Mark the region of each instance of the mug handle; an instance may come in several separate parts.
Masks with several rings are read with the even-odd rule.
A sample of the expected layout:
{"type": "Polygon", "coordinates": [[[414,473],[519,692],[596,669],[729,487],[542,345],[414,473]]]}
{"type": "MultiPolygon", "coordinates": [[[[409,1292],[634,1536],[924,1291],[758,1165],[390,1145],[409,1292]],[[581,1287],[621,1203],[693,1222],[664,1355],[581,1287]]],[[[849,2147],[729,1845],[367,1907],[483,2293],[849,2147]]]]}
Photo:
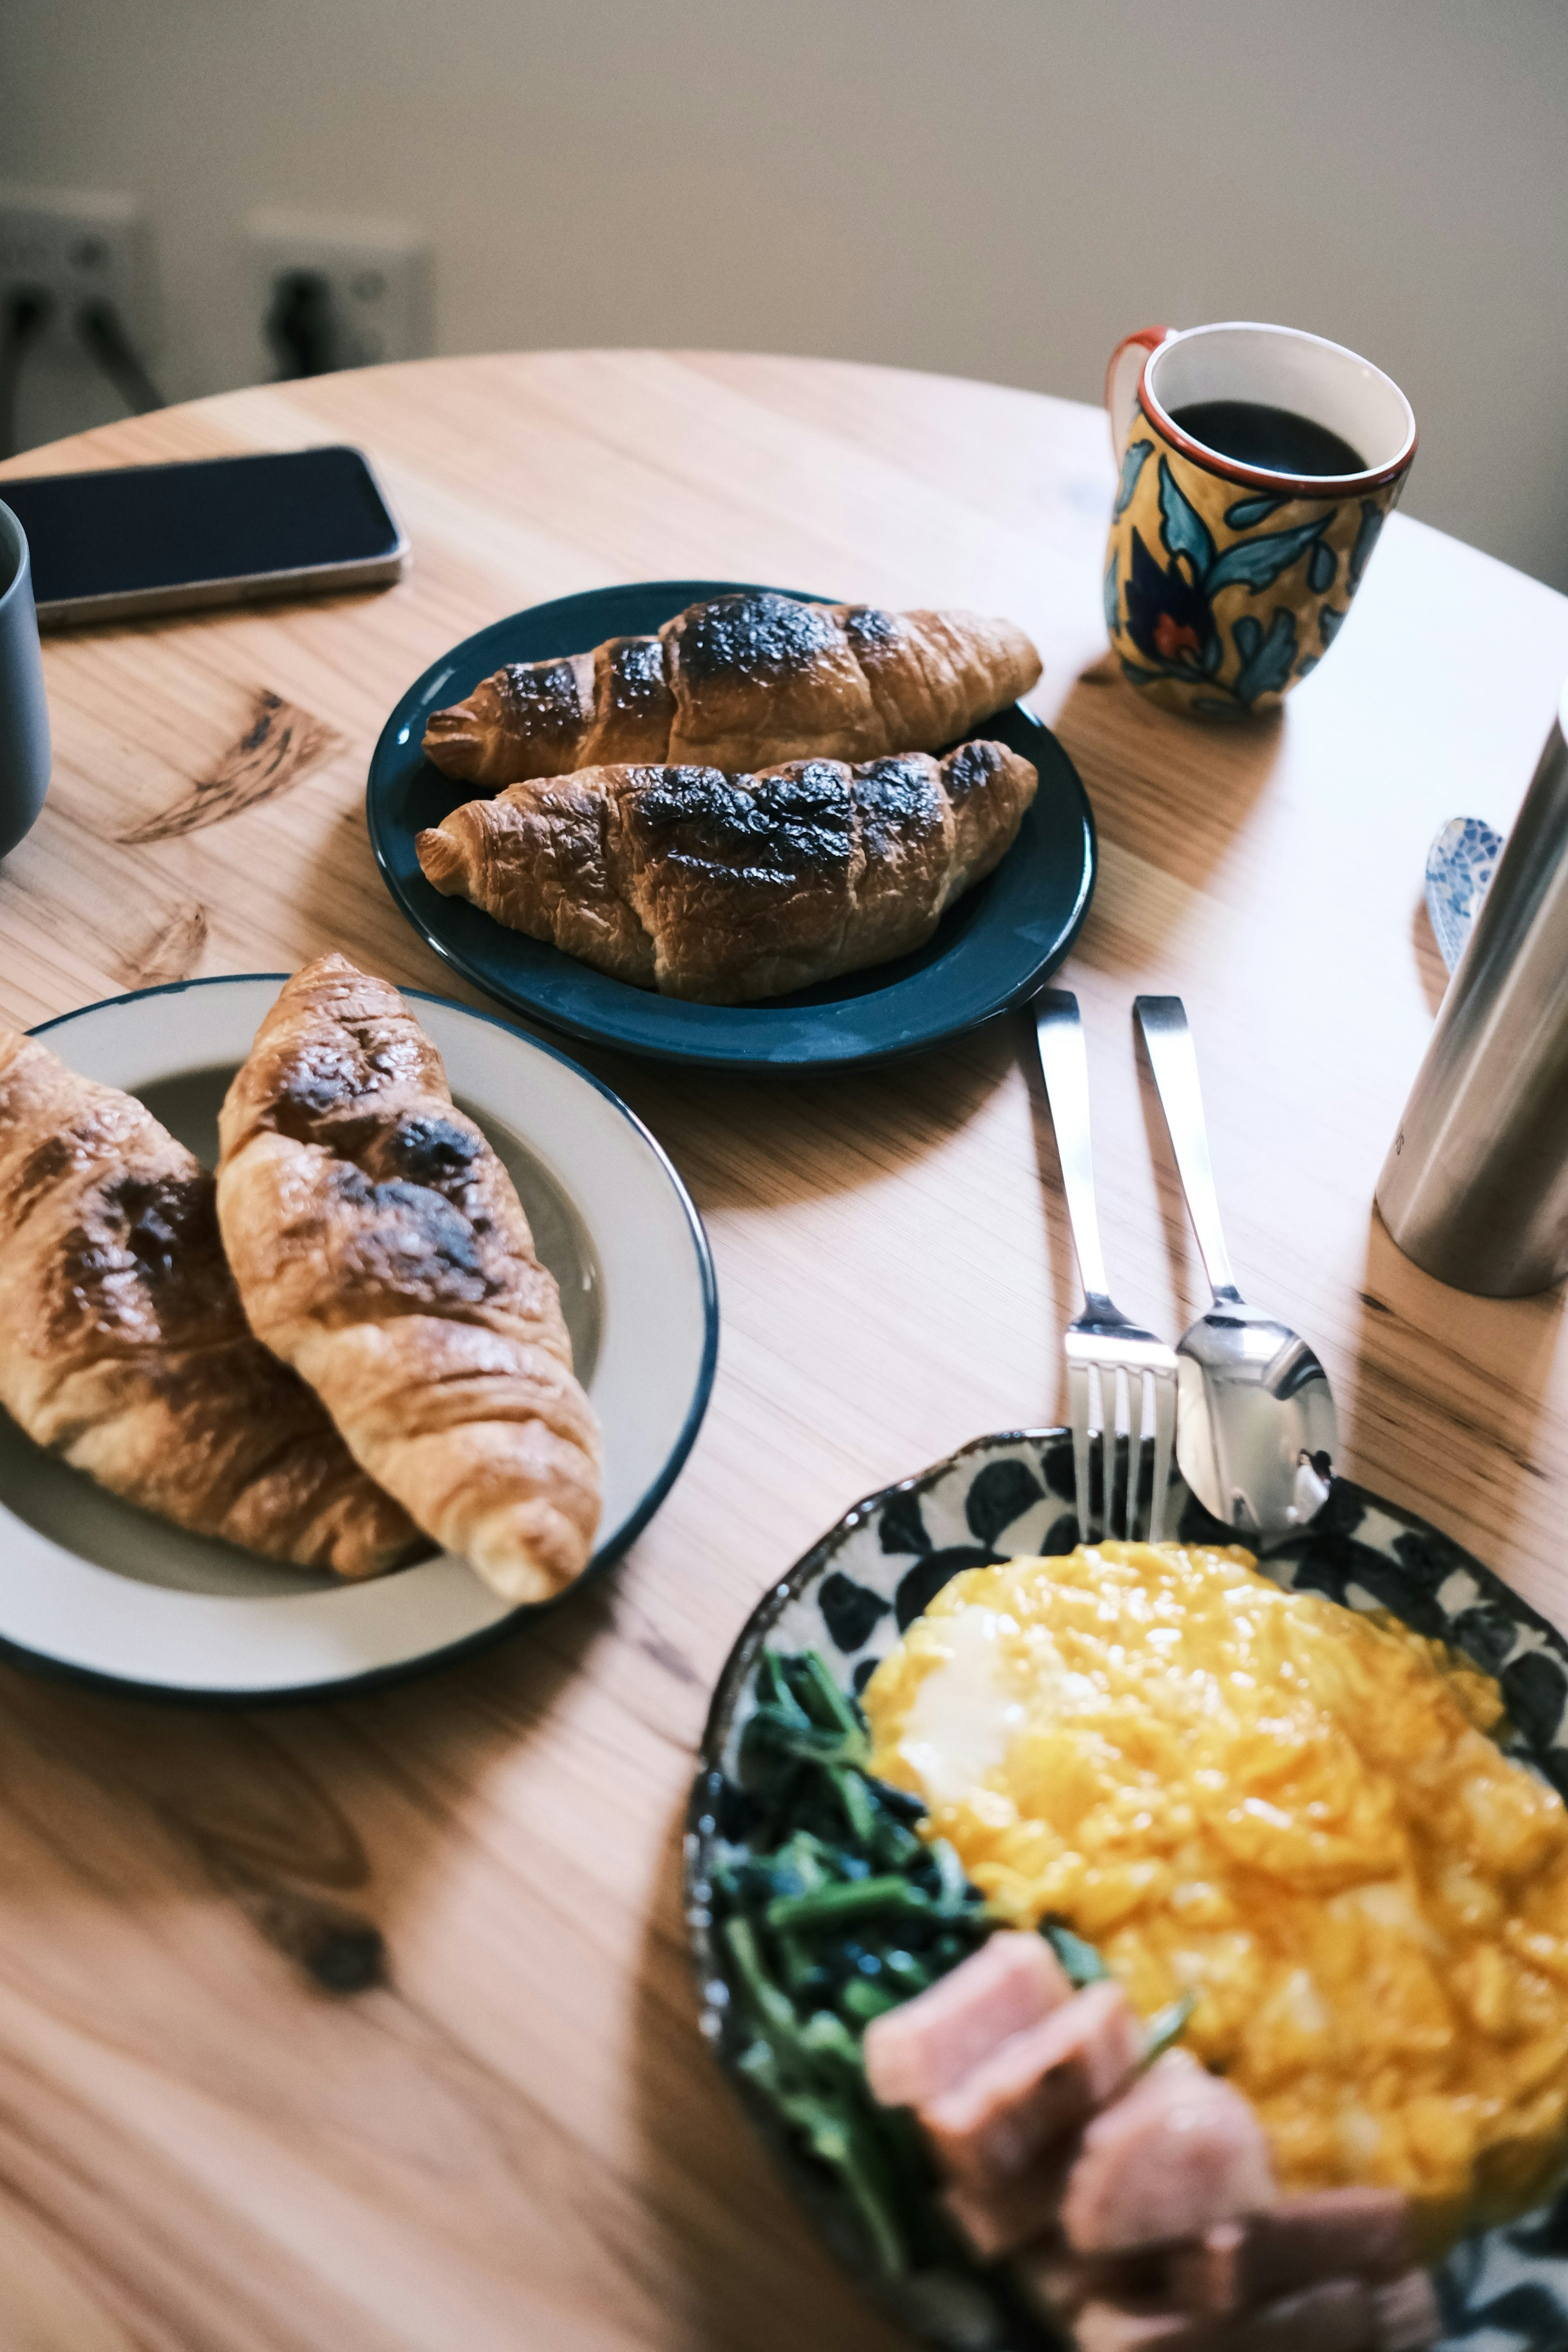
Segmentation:
{"type": "Polygon", "coordinates": [[[1112,352],[1106,373],[1104,399],[1110,424],[1115,458],[1120,465],[1136,419],[1138,390],[1148,357],[1175,331],[1156,324],[1141,330],[1124,338],[1112,352]]]}

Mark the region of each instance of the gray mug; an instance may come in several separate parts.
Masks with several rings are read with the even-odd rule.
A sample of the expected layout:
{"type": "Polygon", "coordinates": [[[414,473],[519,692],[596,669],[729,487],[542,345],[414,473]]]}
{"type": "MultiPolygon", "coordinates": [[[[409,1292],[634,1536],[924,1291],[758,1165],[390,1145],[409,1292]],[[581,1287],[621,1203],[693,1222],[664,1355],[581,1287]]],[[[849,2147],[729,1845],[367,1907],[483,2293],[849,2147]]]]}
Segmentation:
{"type": "Polygon", "coordinates": [[[44,803],[51,768],[50,736],[27,543],[22,526],[7,506],[0,502],[0,857],[8,854],[29,831],[44,803]]]}

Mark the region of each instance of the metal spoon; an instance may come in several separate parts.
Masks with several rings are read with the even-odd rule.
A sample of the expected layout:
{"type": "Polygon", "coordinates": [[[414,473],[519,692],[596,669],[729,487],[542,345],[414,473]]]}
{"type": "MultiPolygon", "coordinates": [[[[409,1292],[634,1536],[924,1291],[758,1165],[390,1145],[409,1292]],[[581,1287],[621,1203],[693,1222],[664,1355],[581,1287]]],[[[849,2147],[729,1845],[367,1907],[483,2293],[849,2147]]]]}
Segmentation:
{"type": "Polygon", "coordinates": [[[1279,1534],[1305,1525],[1324,1500],[1338,1431],[1328,1378],[1312,1350],[1288,1326],[1244,1303],[1233,1280],[1222,1233],[1191,1033],[1180,998],[1139,996],[1135,1007],[1214,1302],[1178,1342],[1177,1461],[1188,1486],[1211,1515],[1249,1537],[1279,1534]]]}

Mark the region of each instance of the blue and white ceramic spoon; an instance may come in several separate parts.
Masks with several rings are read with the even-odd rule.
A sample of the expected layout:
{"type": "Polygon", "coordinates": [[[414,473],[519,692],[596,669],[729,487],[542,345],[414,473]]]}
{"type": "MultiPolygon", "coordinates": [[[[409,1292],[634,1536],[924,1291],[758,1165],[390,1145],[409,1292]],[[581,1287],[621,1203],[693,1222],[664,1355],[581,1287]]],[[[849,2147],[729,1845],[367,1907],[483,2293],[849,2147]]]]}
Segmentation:
{"type": "Polygon", "coordinates": [[[1428,852],[1426,871],[1426,898],[1432,929],[1447,971],[1452,974],[1464,950],[1504,844],[1502,836],[1482,821],[1469,816],[1450,819],[1435,836],[1428,852]]]}

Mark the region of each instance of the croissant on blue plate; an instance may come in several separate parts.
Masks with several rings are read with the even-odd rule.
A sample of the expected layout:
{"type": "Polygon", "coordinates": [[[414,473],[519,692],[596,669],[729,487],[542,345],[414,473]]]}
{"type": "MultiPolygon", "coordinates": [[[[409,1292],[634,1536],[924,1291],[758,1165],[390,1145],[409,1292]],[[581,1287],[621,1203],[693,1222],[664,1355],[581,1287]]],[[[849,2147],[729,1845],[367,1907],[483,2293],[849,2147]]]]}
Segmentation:
{"type": "Polygon", "coordinates": [[[995,866],[1014,840],[1038,783],[1034,765],[998,742],[970,741],[940,761],[919,751],[850,766],[830,760],[796,761],[753,774],[727,775],[714,767],[618,765],[510,785],[492,800],[466,803],[418,835],[416,847],[425,877],[446,896],[463,896],[500,922],[634,984],[703,1003],[737,1003],[778,995],[910,952],[931,938],[945,908],[995,866]]]}
{"type": "Polygon", "coordinates": [[[465,701],[431,715],[423,741],[426,756],[448,776],[489,787],[611,764],[703,765],[737,772],[810,758],[861,762],[908,751],[938,751],[1036,686],[1041,661],[1027,635],[1012,622],[958,611],[889,612],[869,605],[811,604],[767,591],[719,597],[686,609],[654,635],[611,638],[590,651],[507,666],[481,683],[465,701]]]}

